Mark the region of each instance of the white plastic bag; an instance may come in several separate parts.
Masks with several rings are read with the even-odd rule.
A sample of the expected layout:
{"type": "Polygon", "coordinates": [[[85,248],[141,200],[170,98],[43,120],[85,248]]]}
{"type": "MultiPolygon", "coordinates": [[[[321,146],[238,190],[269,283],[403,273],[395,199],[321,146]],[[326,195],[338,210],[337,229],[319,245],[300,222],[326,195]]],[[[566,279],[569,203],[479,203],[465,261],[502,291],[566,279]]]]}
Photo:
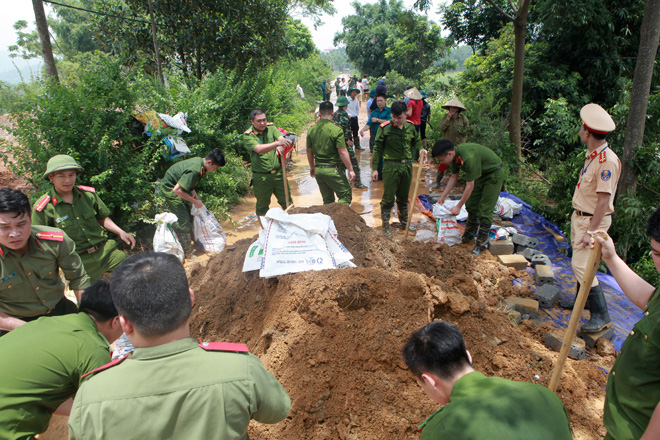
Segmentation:
{"type": "Polygon", "coordinates": [[[448,246],[452,246],[461,242],[461,233],[455,216],[441,216],[437,218],[436,225],[438,234],[437,239],[437,243],[447,244],[448,246]]]}
{"type": "Polygon", "coordinates": [[[507,198],[499,197],[496,205],[494,209],[494,214],[499,216],[503,219],[511,219],[515,215],[519,214],[522,208],[522,204],[517,203],[512,200],[507,198]]]}
{"type": "Polygon", "coordinates": [[[220,252],[226,247],[226,237],[224,231],[213,214],[204,206],[198,209],[194,205],[191,210],[191,214],[193,217],[193,228],[194,240],[207,252],[220,252]]]}
{"type": "Polygon", "coordinates": [[[155,220],[158,226],[153,241],[153,247],[155,252],[162,252],[174,255],[182,262],[184,259],[184,252],[179,240],[171,225],[178,220],[177,216],[173,213],[165,212],[155,216],[155,220]]]}

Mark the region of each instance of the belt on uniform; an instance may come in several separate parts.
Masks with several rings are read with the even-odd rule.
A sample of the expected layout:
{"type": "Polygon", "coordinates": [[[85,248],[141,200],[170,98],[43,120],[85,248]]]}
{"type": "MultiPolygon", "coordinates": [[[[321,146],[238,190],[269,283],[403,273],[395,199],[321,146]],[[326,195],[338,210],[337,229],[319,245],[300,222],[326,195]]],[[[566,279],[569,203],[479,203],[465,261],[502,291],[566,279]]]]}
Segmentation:
{"type": "MultiPolygon", "coordinates": [[[[593,216],[593,214],[592,213],[584,212],[577,210],[575,210],[576,215],[581,216],[593,216]]],[[[612,213],[604,214],[604,216],[610,216],[614,214],[614,212],[610,212],[612,213]]]]}
{"type": "Polygon", "coordinates": [[[400,160],[388,159],[384,159],[384,162],[392,162],[404,164],[411,163],[414,161],[411,159],[404,159],[400,160]]]}
{"type": "Polygon", "coordinates": [[[273,170],[266,172],[257,172],[253,171],[253,174],[273,174],[281,170],[281,167],[280,167],[273,170]]]}
{"type": "Polygon", "coordinates": [[[107,240],[103,240],[103,241],[91,247],[90,248],[80,252],[79,255],[90,254],[94,252],[103,247],[107,240]]]}
{"type": "Polygon", "coordinates": [[[341,165],[329,165],[319,164],[315,164],[315,167],[318,168],[337,168],[341,165]]]}

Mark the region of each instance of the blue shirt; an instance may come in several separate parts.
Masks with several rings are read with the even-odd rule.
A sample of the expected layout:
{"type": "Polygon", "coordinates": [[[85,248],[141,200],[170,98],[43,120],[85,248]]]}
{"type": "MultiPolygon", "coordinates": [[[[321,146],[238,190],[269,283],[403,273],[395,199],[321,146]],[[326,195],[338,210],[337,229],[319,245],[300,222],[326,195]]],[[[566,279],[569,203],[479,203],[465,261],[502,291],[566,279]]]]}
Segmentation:
{"type": "Polygon", "coordinates": [[[371,122],[371,118],[376,118],[384,120],[390,120],[392,119],[391,115],[391,111],[390,107],[386,106],[381,110],[378,108],[372,111],[369,119],[370,127],[372,134],[375,138],[380,122],[376,123],[371,122]]]}

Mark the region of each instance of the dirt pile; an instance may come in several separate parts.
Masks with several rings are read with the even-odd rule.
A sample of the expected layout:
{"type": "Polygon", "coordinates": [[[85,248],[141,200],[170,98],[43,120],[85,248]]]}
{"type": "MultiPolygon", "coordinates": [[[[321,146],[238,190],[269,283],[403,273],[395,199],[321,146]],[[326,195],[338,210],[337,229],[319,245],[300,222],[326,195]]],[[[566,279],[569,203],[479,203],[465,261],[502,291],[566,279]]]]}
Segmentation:
{"type": "MultiPolygon", "coordinates": [[[[541,341],[546,330],[531,320],[516,327],[501,307],[502,298],[524,292],[532,281],[526,273],[518,273],[502,266],[491,255],[472,256],[466,246],[433,250],[435,245],[385,239],[379,231],[367,227],[359,216],[346,206],[340,204],[292,210],[296,212],[322,212],[333,217],[340,239],[353,255],[358,268],[293,274],[271,279],[260,279],[257,272],[241,273],[243,258],[251,240],[242,240],[223,253],[212,257],[206,265],[190,268],[190,279],[197,298],[192,325],[194,336],[206,340],[220,340],[246,343],[290,393],[293,405],[289,419],[275,425],[254,424],[250,429],[254,438],[300,439],[382,439],[417,438],[416,427],[437,408],[423,393],[403,363],[400,350],[409,334],[431,320],[442,319],[456,323],[462,330],[477,369],[487,374],[547,385],[556,353],[546,350],[541,341]],[[513,280],[521,275],[523,287],[514,287],[513,280]]],[[[606,377],[599,364],[611,364],[612,360],[591,357],[579,363],[569,360],[565,370],[560,396],[568,409],[576,437],[586,439],[602,437],[602,402],[606,377]]]]}

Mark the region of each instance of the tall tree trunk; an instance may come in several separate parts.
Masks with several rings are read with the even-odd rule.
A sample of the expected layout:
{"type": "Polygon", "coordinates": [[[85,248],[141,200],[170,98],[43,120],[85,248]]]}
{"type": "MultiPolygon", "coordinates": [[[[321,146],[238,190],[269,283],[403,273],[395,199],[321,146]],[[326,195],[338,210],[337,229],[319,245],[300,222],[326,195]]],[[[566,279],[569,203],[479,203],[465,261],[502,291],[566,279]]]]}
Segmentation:
{"type": "Polygon", "coordinates": [[[152,36],[155,56],[157,68],[157,72],[160,83],[163,85],[165,84],[160,61],[159,50],[157,39],[156,26],[154,17],[152,0],[148,0],[148,4],[151,24],[152,36]]]}
{"type": "Polygon", "coordinates": [[[646,0],[643,20],[640,35],[640,42],[633,82],[624,146],[622,174],[619,185],[619,194],[624,195],[635,191],[637,182],[637,176],[631,165],[637,147],[642,146],[644,133],[647,108],[652,79],[654,64],[660,38],[660,0],[646,0]]]}
{"type": "Polygon", "coordinates": [[[43,5],[42,0],[32,0],[38,32],[40,39],[44,61],[46,69],[46,76],[49,78],[54,78],[55,81],[59,82],[58,72],[56,67],[51,44],[47,21],[43,5]]]}
{"type": "Polygon", "coordinates": [[[512,99],[509,123],[509,134],[510,142],[516,146],[516,158],[521,159],[521,115],[523,91],[525,51],[526,28],[527,19],[531,0],[521,0],[518,10],[513,21],[515,41],[514,58],[514,68],[512,88],[512,99]]]}

